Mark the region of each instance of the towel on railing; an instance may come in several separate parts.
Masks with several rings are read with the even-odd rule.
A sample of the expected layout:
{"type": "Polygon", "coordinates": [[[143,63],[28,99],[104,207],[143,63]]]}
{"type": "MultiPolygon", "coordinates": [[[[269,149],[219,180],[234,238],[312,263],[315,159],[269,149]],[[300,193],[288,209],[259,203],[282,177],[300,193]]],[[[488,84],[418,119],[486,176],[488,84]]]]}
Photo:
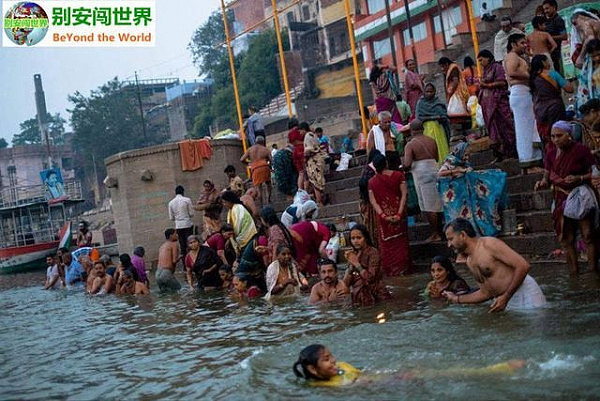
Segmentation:
{"type": "Polygon", "coordinates": [[[208,139],[199,139],[197,140],[186,140],[179,142],[179,146],[182,170],[183,171],[194,171],[203,167],[203,159],[210,159],[212,153],[212,149],[208,139]]]}

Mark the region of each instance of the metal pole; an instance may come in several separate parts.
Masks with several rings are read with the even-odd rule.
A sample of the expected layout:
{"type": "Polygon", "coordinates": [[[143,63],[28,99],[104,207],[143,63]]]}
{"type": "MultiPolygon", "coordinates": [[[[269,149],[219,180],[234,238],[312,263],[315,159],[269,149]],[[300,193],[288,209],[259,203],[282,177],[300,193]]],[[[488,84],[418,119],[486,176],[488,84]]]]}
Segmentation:
{"type": "Polygon", "coordinates": [[[440,19],[440,25],[443,37],[444,48],[446,49],[447,48],[447,44],[445,32],[445,28],[443,18],[442,8],[441,7],[440,0],[437,0],[437,7],[440,19]]]}
{"type": "Polygon", "coordinates": [[[466,0],[467,12],[469,20],[471,34],[474,47],[475,56],[477,68],[478,76],[481,76],[481,66],[477,56],[479,52],[479,44],[475,24],[475,18],[474,13],[472,8],[472,4],[470,0],[466,0]]]}
{"type": "MultiPolygon", "coordinates": [[[[396,50],[394,41],[394,37],[393,33],[392,26],[390,11],[389,0],[385,0],[386,15],[387,25],[388,36],[390,43],[393,63],[395,67],[398,67],[397,59],[396,54],[396,50]]],[[[397,70],[393,75],[397,76],[397,70]]]]}
{"type": "Polygon", "coordinates": [[[147,136],[145,124],[144,113],[142,105],[141,94],[138,81],[137,71],[135,71],[135,78],[137,95],[140,112],[142,128],[143,136],[147,146],[148,141],[147,136]]]}
{"type": "Polygon", "coordinates": [[[221,0],[221,4],[223,19],[224,27],[229,58],[230,68],[231,69],[233,86],[237,112],[238,115],[239,125],[243,148],[244,154],[247,149],[245,133],[244,131],[241,104],[239,96],[237,81],[234,63],[234,57],[233,52],[231,46],[230,37],[227,18],[226,14],[226,10],[224,0],[221,0]]]}
{"type": "Polygon", "coordinates": [[[346,16],[346,18],[350,43],[351,52],[353,60],[353,65],[355,77],[356,90],[359,104],[362,125],[363,133],[368,134],[365,114],[360,81],[360,75],[358,65],[357,57],[355,47],[355,43],[353,27],[350,11],[350,5],[349,0],[344,1],[346,16]]]}
{"type": "Polygon", "coordinates": [[[418,65],[417,57],[415,49],[415,45],[414,40],[412,28],[411,19],[409,7],[408,0],[404,0],[404,4],[407,21],[409,31],[409,35],[411,43],[412,57],[416,64],[418,65]]]}
{"type": "Polygon", "coordinates": [[[282,72],[282,77],[284,85],[284,89],[286,97],[286,101],[288,110],[288,116],[291,118],[293,115],[291,104],[291,98],[289,88],[286,65],[285,60],[281,35],[279,24],[279,20],[276,2],[276,0],[271,0],[273,11],[273,17],[275,29],[278,45],[279,55],[282,72]]]}

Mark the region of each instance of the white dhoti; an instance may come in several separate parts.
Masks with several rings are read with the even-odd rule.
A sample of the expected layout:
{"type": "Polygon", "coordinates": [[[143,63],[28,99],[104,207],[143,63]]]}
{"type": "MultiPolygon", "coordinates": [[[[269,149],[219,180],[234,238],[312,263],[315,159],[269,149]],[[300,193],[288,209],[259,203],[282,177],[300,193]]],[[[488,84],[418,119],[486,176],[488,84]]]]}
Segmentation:
{"type": "Polygon", "coordinates": [[[426,160],[413,161],[411,168],[420,209],[424,212],[441,212],[442,210],[440,197],[436,187],[437,174],[439,170],[439,166],[436,160],[432,159],[424,159],[426,160]]]}
{"type": "Polygon", "coordinates": [[[541,289],[533,277],[527,275],[521,285],[511,298],[507,305],[507,310],[512,309],[531,309],[541,307],[546,304],[546,299],[541,289]]]}
{"type": "Polygon", "coordinates": [[[510,98],[509,96],[510,107],[513,113],[514,117],[516,137],[516,144],[519,161],[523,168],[540,165],[542,160],[541,141],[537,128],[534,114],[532,97],[529,86],[518,84],[510,87],[510,98]]]}

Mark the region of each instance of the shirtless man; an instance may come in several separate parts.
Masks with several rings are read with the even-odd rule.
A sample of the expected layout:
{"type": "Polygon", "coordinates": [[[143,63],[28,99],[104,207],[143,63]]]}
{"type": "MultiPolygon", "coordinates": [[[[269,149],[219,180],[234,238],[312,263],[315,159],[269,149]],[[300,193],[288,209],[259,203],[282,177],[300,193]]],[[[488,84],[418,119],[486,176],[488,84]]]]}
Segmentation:
{"type": "Polygon", "coordinates": [[[174,275],[175,267],[179,257],[178,235],[176,229],[170,228],[164,231],[166,241],[159,247],[158,264],[156,275],[156,280],[160,292],[176,292],[181,289],[181,285],[174,275]]]}
{"type": "Polygon", "coordinates": [[[265,205],[264,200],[271,201],[271,167],[272,159],[271,152],[265,147],[265,138],[259,135],[256,139],[256,143],[248,149],[240,159],[241,163],[249,163],[250,167],[253,186],[257,189],[261,205],[265,205]],[[266,186],[266,197],[263,197],[263,193],[266,186]]]}
{"type": "Polygon", "coordinates": [[[314,304],[321,303],[344,302],[350,300],[350,291],[343,281],[339,280],[338,277],[337,266],[335,262],[329,259],[319,260],[319,270],[321,281],[314,285],[311,291],[309,303],[314,304]]]}
{"type": "Polygon", "coordinates": [[[378,114],[379,124],[373,126],[373,128],[369,131],[367,139],[367,155],[374,148],[380,151],[384,155],[385,155],[388,162],[388,167],[392,170],[398,170],[400,162],[398,153],[395,149],[394,139],[391,133],[391,115],[389,111],[383,111],[378,114]]]}
{"type": "Polygon", "coordinates": [[[467,257],[467,265],[478,283],[480,288],[475,292],[464,295],[457,295],[448,291],[441,293],[451,302],[469,304],[480,303],[495,298],[489,311],[494,313],[506,309],[527,309],[541,307],[547,303],[541,290],[535,281],[528,273],[530,266],[526,260],[502,241],[493,237],[477,237],[474,229],[468,220],[458,218],[448,224],[446,230],[448,246],[456,252],[467,257]]]}
{"type": "Polygon", "coordinates": [[[423,134],[424,130],[421,120],[413,120],[410,125],[411,137],[405,148],[404,169],[412,171],[420,209],[425,215],[429,223],[431,234],[426,241],[441,241],[441,228],[439,224],[439,215],[442,211],[441,202],[436,186],[436,180],[439,167],[437,163],[438,155],[437,145],[435,140],[423,134]]]}
{"type": "MultiPolygon", "coordinates": [[[[109,293],[113,285],[112,282],[112,277],[106,273],[106,267],[103,261],[96,261],[94,264],[93,274],[94,278],[90,288],[88,290],[90,294],[104,294],[109,293]]],[[[92,275],[89,276],[92,277],[92,275]]]]}
{"type": "Polygon", "coordinates": [[[532,19],[533,32],[527,36],[527,40],[529,47],[532,56],[542,54],[547,56],[549,60],[552,60],[551,55],[556,49],[557,45],[551,35],[546,31],[545,26],[546,18],[541,16],[537,16],[532,19]]]}
{"type": "Polygon", "coordinates": [[[578,10],[572,15],[571,22],[576,31],[578,36],[578,41],[581,45],[581,50],[575,62],[575,66],[578,68],[582,68],[587,52],[587,46],[590,41],[596,39],[600,39],[600,19],[595,15],[590,12],[582,10],[578,10]]]}
{"type": "Polygon", "coordinates": [[[120,281],[116,287],[116,295],[146,295],[150,293],[148,288],[146,284],[142,282],[135,281],[132,271],[127,269],[123,273],[120,277],[120,281]]]}
{"type": "Polygon", "coordinates": [[[259,214],[260,212],[259,208],[256,203],[259,197],[259,192],[256,187],[252,187],[247,190],[245,194],[240,197],[240,200],[246,208],[250,211],[254,218],[259,218],[259,214]]]}
{"type": "Polygon", "coordinates": [[[508,53],[505,58],[504,63],[507,78],[510,88],[510,94],[509,98],[510,106],[514,116],[516,139],[517,152],[523,173],[527,173],[528,168],[539,167],[542,162],[542,157],[541,146],[538,146],[541,141],[537,130],[533,107],[533,103],[529,83],[529,58],[527,52],[527,41],[524,34],[512,34],[508,40],[508,53]]]}

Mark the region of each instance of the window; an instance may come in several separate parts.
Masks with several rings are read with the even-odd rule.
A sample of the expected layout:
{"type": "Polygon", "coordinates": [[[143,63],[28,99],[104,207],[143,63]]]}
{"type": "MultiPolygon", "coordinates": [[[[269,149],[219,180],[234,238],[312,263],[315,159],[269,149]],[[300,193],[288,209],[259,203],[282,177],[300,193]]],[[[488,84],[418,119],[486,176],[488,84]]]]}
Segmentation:
{"type": "MultiPolygon", "coordinates": [[[[462,13],[460,7],[455,7],[452,9],[443,11],[442,13],[445,32],[446,42],[451,42],[452,36],[457,33],[457,28],[462,22],[462,13]]],[[[442,28],[439,14],[433,17],[434,29],[434,33],[442,33],[442,28]]]]}
{"type": "MultiPolygon", "coordinates": [[[[413,36],[415,43],[423,40],[427,38],[427,30],[425,21],[420,23],[412,27],[413,36]]],[[[404,44],[410,45],[410,33],[408,29],[403,31],[404,44]]]]}
{"type": "Polygon", "coordinates": [[[303,5],[302,7],[303,21],[307,21],[311,19],[310,16],[310,9],[308,5],[303,5]]]}
{"type": "Polygon", "coordinates": [[[370,14],[374,14],[381,10],[385,8],[385,0],[367,0],[368,8],[368,13],[370,14]]]}
{"type": "Polygon", "coordinates": [[[288,23],[289,24],[295,22],[295,17],[293,12],[288,12],[286,15],[286,16],[288,23]]]}
{"type": "Polygon", "coordinates": [[[441,25],[441,20],[439,15],[435,15],[433,18],[434,28],[434,32],[437,33],[438,33],[442,32],[441,25]]]}
{"type": "Polygon", "coordinates": [[[386,55],[391,53],[391,45],[388,37],[385,38],[378,41],[373,41],[374,57],[375,61],[376,60],[380,59],[386,55]]]}

